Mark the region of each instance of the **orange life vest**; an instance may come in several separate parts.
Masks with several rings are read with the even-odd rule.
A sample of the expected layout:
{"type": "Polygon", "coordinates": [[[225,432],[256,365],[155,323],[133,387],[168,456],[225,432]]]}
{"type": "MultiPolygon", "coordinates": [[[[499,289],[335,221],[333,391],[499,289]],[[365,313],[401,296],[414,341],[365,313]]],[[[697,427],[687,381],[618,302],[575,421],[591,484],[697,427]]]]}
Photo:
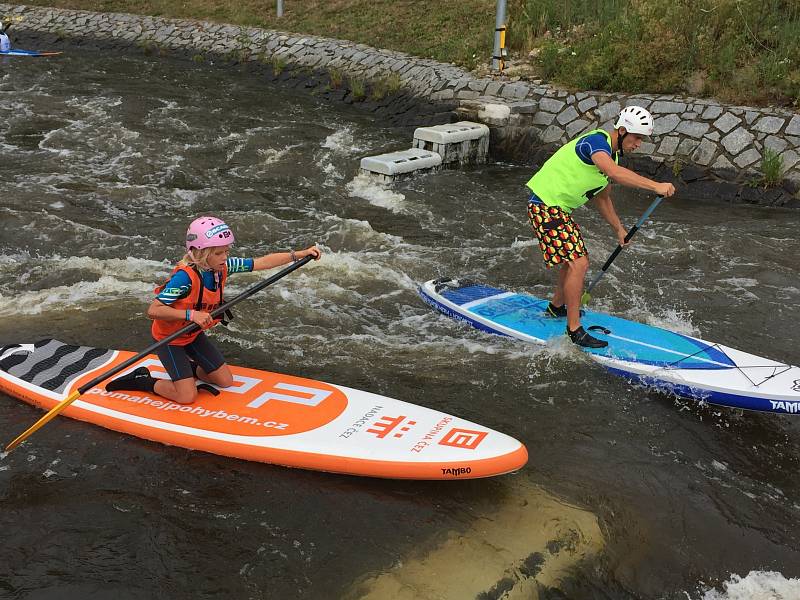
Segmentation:
{"type": "MultiPolygon", "coordinates": [[[[223,270],[216,291],[206,290],[200,274],[194,267],[179,265],[173,269],[170,279],[179,271],[183,271],[189,276],[191,284],[189,293],[186,297],[178,299],[169,306],[184,311],[188,309],[193,310],[200,310],[210,313],[223,303],[224,286],[228,273],[226,264],[223,270]],[[204,296],[213,296],[214,300],[209,302],[204,296]]],[[[161,340],[189,324],[187,320],[169,321],[154,319],[151,328],[152,337],[156,340],[161,340]]],[[[198,330],[181,336],[170,342],[170,345],[184,346],[193,342],[202,330],[198,330]]],[[[166,283],[155,288],[154,292],[157,296],[165,287],[166,283]]],[[[223,319],[215,319],[213,325],[218,323],[223,319]]]]}

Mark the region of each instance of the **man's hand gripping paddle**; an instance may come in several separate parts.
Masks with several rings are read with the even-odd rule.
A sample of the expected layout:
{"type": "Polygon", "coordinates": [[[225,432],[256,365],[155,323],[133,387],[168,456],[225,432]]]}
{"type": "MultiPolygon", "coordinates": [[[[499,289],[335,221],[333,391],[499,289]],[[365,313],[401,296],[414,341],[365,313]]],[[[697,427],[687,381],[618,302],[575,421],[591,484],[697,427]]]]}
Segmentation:
{"type": "MultiPolygon", "coordinates": [[[[87,391],[145,357],[160,347],[167,344],[181,335],[192,332],[200,328],[197,324],[191,323],[167,337],[153,344],[138,354],[96,377],[76,390],[68,397],[52,408],[41,418],[29,428],[8,444],[4,451],[10,452],[26,439],[49,422],[87,391]]],[[[272,276],[254,285],[210,313],[212,318],[221,317],[228,309],[251,296],[314,259],[313,255],[309,255],[294,263],[272,276]]]]}
{"type": "MultiPolygon", "coordinates": [[[[623,249],[623,245],[618,245],[606,261],[602,268],[594,278],[582,296],[580,304],[585,305],[589,303],[591,299],[590,293],[600,280],[613,262],[623,249]]],[[[626,245],[643,224],[663,199],[663,196],[658,196],[648,208],[634,226],[629,230],[624,239],[626,245]]]]}

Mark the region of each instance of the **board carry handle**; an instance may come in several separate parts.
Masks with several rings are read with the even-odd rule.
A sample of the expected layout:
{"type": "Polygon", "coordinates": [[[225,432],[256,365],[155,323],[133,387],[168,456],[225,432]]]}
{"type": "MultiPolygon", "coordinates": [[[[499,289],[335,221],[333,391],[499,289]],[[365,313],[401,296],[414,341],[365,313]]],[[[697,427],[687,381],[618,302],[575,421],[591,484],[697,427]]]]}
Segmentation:
{"type": "MultiPolygon", "coordinates": [[[[581,304],[588,304],[591,298],[591,292],[623,249],[623,246],[618,244],[616,248],[611,254],[601,269],[590,283],[583,295],[581,300],[581,304]]],[[[659,195],[651,204],[632,228],[626,234],[624,241],[627,244],[664,198],[659,195]]]]}
{"type": "MultiPolygon", "coordinates": [[[[182,335],[201,329],[199,325],[191,323],[164,338],[154,343],[136,355],[96,377],[87,383],[81,386],[68,397],[57,404],[35,423],[6,446],[5,453],[13,450],[26,439],[49,422],[87,391],[102,382],[113,376],[182,335]]],[[[221,317],[229,309],[314,259],[313,255],[308,255],[275,274],[252,286],[211,312],[211,318],[221,317]]]]}

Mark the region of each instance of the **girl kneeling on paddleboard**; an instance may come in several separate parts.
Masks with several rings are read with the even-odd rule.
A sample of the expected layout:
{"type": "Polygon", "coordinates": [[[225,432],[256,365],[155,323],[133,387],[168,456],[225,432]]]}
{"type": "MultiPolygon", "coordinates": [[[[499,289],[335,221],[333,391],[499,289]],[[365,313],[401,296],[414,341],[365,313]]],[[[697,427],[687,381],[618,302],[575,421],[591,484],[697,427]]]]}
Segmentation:
{"type": "MultiPolygon", "coordinates": [[[[315,245],[304,250],[274,253],[253,259],[227,257],[234,240],[233,233],[223,221],[206,215],[195,220],[189,226],[186,237],[186,254],[173,271],[168,282],[155,289],[156,297],[148,308],[147,315],[153,322],[151,332],[157,342],[193,322],[205,330],[220,322],[212,318],[210,313],[223,304],[224,287],[229,274],[271,269],[311,255],[317,261],[322,255],[315,245]]],[[[146,367],[140,367],[128,375],[109,382],[105,388],[110,391],[135,390],[154,393],[180,404],[191,404],[197,396],[196,378],[223,388],[233,385],[232,374],[222,355],[201,329],[181,336],[156,351],[171,380],[153,378],[146,367]]]]}

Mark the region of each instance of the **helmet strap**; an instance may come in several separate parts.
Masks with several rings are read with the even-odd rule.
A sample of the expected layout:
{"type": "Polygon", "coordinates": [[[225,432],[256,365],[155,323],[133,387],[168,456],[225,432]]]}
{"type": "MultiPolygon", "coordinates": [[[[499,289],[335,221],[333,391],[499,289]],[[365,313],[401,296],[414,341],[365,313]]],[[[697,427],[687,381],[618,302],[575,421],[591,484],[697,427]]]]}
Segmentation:
{"type": "Polygon", "coordinates": [[[618,149],[617,151],[620,157],[624,156],[623,142],[628,133],[627,128],[625,132],[625,134],[621,133],[617,129],[618,135],[618,149]]]}

